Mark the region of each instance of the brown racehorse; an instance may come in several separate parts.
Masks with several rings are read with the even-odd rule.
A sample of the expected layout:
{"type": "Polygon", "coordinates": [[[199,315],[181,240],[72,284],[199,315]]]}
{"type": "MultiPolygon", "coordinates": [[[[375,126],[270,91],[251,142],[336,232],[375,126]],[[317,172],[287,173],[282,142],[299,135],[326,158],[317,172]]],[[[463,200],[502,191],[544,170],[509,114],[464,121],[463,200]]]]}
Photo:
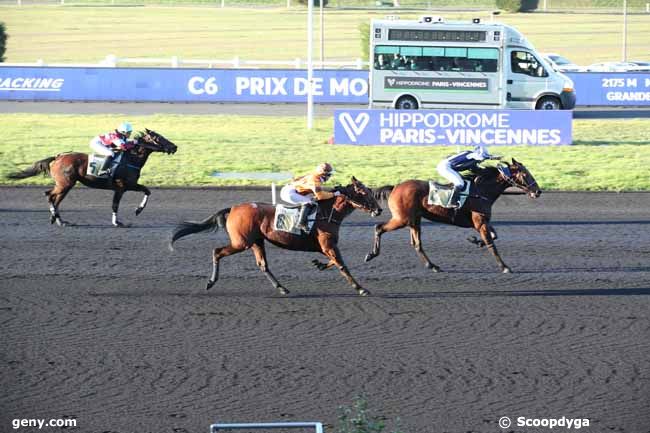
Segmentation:
{"type": "Polygon", "coordinates": [[[144,197],[134,214],[139,215],[145,207],[151,192],[147,187],[138,183],[141,170],[152,152],[161,152],[172,154],[176,152],[177,146],[166,138],[152,130],[146,129],[134,137],[136,144],[131,150],[125,152],[113,178],[99,178],[87,175],[88,155],[84,153],[64,153],[38,161],[29,168],[20,172],[9,174],[8,179],[22,179],[42,173],[50,175],[55,182],[55,187],[45,192],[50,206],[50,223],[57,223],[60,227],[68,224],[60,218],[59,205],[73,186],[79,181],[87,187],[114,190],[112,206],[112,222],[114,226],[119,227],[125,226],[116,218],[121,198],[126,191],[140,191],[144,193],[144,197]]]}
{"type": "Polygon", "coordinates": [[[409,226],[411,233],[411,243],[426,267],[436,272],[440,271],[439,267],[432,263],[423,251],[420,235],[422,218],[437,222],[475,229],[480,235],[482,241],[475,238],[471,241],[482,247],[487,246],[494,256],[503,273],[508,273],[512,270],[503,262],[493,242],[496,238],[496,233],[490,224],[492,205],[509,186],[519,187],[532,198],[540,197],[541,192],[535,180],[524,165],[512,159],[512,163],[498,169],[493,167],[484,168],[475,177],[468,197],[462,208],[456,210],[428,204],[429,185],[427,181],[409,180],[394,186],[386,186],[375,191],[375,198],[385,198],[389,193],[388,204],[393,217],[387,222],[376,225],[373,249],[365,258],[366,263],[380,254],[380,240],[383,233],[409,226]]]}
{"type": "Polygon", "coordinates": [[[361,287],[350,274],[337,247],[340,226],[344,218],[355,209],[361,209],[376,217],[382,210],[370,190],[353,176],[352,183],[345,187],[335,187],[334,191],[339,191],[341,195],[320,201],[316,220],[310,234],[295,235],[287,232],[273,230],[275,206],[264,203],[245,203],[221,210],[201,222],[185,222],[177,226],[173,232],[170,247],[178,239],[187,235],[219,227],[225,227],[231,242],[226,246],[215,248],[213,252],[213,271],[205,289],[209,289],[218,281],[219,261],[224,257],[241,252],[249,248],[253,250],[259,268],[281,294],[289,294],[288,290],[281,285],[270,271],[267,264],[265,250],[265,240],[284,249],[301,251],[320,252],[330,259],[326,264],[316,260],[312,262],[318,269],[323,270],[336,266],[341,273],[361,296],[367,296],[369,291],[361,287]]]}

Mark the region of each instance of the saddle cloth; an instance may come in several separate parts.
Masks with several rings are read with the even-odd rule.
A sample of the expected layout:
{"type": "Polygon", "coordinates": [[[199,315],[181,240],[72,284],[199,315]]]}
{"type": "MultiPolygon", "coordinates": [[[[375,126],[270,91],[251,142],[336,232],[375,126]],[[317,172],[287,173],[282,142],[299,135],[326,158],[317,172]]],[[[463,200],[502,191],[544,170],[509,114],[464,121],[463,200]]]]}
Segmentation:
{"type": "MultiPolygon", "coordinates": [[[[111,176],[108,174],[104,174],[100,176],[97,174],[103,165],[107,157],[102,155],[97,155],[93,153],[89,155],[87,170],[87,175],[92,176],[99,178],[108,178],[111,176]]],[[[116,167],[121,163],[122,153],[120,153],[114,157],[111,163],[111,170],[114,174],[116,167]]]]}
{"type": "MultiPolygon", "coordinates": [[[[447,208],[451,207],[449,203],[452,197],[453,189],[453,185],[443,185],[433,181],[429,181],[429,186],[428,205],[435,205],[447,208]]],[[[463,206],[468,196],[471,183],[465,180],[465,184],[459,200],[459,207],[463,206]]]]}
{"type": "MultiPolygon", "coordinates": [[[[276,207],[273,230],[288,232],[297,235],[301,235],[303,231],[295,227],[298,222],[301,206],[286,206],[281,204],[277,204],[276,207]]],[[[315,218],[318,208],[317,206],[313,206],[313,211],[307,216],[307,224],[310,233],[315,222],[315,218]]]]}

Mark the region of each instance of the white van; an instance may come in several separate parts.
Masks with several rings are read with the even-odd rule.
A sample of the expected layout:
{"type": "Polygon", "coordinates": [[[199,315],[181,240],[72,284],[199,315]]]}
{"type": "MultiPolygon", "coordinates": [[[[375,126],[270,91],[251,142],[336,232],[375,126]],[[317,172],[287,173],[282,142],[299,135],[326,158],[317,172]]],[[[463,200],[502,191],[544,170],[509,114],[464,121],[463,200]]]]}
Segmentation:
{"type": "Polygon", "coordinates": [[[572,80],[546,63],[529,42],[515,29],[507,25],[495,23],[483,24],[477,19],[472,22],[446,22],[442,17],[424,16],[417,21],[393,19],[372,21],[370,39],[371,58],[369,96],[370,108],[416,109],[421,108],[474,108],[543,109],[574,109],[576,99],[572,80]]]}

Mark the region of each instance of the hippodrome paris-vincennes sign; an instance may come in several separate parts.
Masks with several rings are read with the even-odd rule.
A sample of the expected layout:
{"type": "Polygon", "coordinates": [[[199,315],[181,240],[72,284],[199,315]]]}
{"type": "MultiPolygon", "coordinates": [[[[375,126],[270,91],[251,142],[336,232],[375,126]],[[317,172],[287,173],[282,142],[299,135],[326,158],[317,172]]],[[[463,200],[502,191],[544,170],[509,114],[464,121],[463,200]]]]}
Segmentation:
{"type": "Polygon", "coordinates": [[[453,145],[467,146],[480,144],[490,146],[530,145],[539,146],[572,145],[572,111],[530,110],[411,110],[407,111],[385,110],[336,110],[334,118],[334,142],[338,144],[359,145],[453,145]]]}

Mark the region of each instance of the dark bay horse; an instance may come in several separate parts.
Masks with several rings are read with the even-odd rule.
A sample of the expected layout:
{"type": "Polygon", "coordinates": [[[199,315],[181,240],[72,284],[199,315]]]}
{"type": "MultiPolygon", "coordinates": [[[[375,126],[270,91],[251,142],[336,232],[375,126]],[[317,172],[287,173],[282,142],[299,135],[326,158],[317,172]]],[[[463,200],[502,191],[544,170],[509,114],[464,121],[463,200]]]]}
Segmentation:
{"type": "Polygon", "coordinates": [[[8,179],[23,179],[42,173],[50,175],[55,182],[55,187],[45,192],[50,206],[50,223],[57,223],[60,227],[68,224],[60,218],[59,205],[73,186],[78,181],[88,187],[93,188],[113,190],[114,194],[112,204],[112,224],[117,227],[123,227],[117,216],[120,200],[126,191],[139,191],[144,193],[144,198],[135,211],[136,216],[140,214],[145,207],[151,192],[147,187],[138,183],[141,171],[152,151],[172,154],[176,152],[177,146],[166,138],[152,130],[147,129],[134,137],[136,144],[131,150],[125,152],[113,178],[99,178],[87,175],[88,154],[74,152],[64,153],[35,162],[31,167],[23,171],[10,174],[8,179]]]}
{"type": "Polygon", "coordinates": [[[213,252],[213,271],[205,289],[209,289],[218,281],[219,269],[219,261],[224,257],[241,252],[247,249],[252,249],[258,266],[275,287],[282,294],[289,294],[288,290],[281,285],[270,271],[267,264],[265,250],[265,240],[284,249],[302,251],[319,252],[329,258],[329,263],[322,263],[317,260],[312,262],[318,269],[323,270],[336,266],[361,297],[369,295],[369,291],[361,287],[351,275],[346,266],[337,245],[341,222],[355,209],[361,209],[376,217],[382,210],[370,190],[353,176],[349,186],[334,188],[342,194],[319,202],[319,208],[313,228],[309,234],[296,235],[286,232],[273,230],[273,225],[275,214],[275,206],[267,203],[244,203],[228,208],[222,209],[201,222],[184,222],[177,226],[173,232],[170,247],[180,238],[190,234],[220,227],[225,227],[231,242],[226,246],[215,248],[213,252]]]}
{"type": "Polygon", "coordinates": [[[496,233],[490,224],[492,205],[509,186],[519,187],[532,198],[537,198],[542,193],[536,181],[524,165],[512,159],[512,163],[507,163],[507,168],[498,169],[493,167],[484,168],[475,177],[468,197],[462,208],[456,210],[428,204],[429,185],[427,181],[409,180],[394,186],[382,187],[374,192],[376,198],[384,198],[388,195],[388,204],[393,217],[387,222],[376,225],[373,249],[365,258],[366,263],[380,254],[381,234],[408,226],[411,232],[411,243],[426,267],[436,272],[440,271],[439,267],[432,263],[423,251],[420,235],[422,218],[438,222],[466,228],[473,228],[480,234],[481,240],[475,239],[471,241],[480,246],[487,246],[494,256],[503,273],[508,273],[512,270],[503,262],[493,242],[496,238],[496,233]]]}

